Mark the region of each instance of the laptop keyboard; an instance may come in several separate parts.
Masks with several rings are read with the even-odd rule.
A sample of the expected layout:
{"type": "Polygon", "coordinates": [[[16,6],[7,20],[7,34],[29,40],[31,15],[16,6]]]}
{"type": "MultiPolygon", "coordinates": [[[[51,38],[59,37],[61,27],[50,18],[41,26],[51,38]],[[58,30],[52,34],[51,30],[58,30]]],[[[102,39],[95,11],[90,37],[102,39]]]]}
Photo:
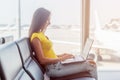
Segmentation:
{"type": "Polygon", "coordinates": [[[63,64],[76,62],[81,62],[85,60],[79,55],[75,55],[75,57],[70,59],[67,59],[67,60],[60,62],[63,64]]]}

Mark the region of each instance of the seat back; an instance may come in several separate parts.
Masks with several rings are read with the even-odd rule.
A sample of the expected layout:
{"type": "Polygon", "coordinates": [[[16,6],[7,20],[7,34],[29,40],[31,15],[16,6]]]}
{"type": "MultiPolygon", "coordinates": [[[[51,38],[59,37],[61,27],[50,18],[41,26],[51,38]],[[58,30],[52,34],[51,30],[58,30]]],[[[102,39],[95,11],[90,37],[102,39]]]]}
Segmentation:
{"type": "Polygon", "coordinates": [[[16,44],[14,43],[16,42],[11,42],[13,43],[5,44],[1,45],[0,52],[0,74],[1,80],[32,80],[30,76],[23,70],[22,65],[22,64],[19,52],[16,44]]]}
{"type": "Polygon", "coordinates": [[[20,52],[22,60],[22,63],[26,71],[31,75],[34,80],[43,80],[44,79],[43,75],[44,76],[42,71],[42,67],[39,65],[38,64],[32,56],[32,53],[29,40],[28,38],[24,38],[16,42],[18,46],[18,48],[20,52]]]}

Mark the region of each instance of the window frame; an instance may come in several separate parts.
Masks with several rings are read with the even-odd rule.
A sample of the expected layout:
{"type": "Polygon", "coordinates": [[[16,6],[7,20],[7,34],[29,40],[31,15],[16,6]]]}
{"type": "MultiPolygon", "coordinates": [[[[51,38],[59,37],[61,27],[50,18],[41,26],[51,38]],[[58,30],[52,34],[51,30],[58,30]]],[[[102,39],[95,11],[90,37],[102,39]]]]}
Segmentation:
{"type": "Polygon", "coordinates": [[[90,22],[90,0],[82,0],[82,51],[83,49],[83,48],[87,39],[88,37],[89,39],[89,28],[90,24],[89,26],[90,22]]]}

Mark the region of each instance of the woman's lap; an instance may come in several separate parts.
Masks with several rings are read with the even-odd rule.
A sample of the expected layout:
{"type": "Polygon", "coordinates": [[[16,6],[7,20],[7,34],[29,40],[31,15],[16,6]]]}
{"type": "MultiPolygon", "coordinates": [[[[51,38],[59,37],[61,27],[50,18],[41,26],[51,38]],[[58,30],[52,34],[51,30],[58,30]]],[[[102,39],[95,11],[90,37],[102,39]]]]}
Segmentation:
{"type": "Polygon", "coordinates": [[[92,65],[87,62],[83,62],[81,63],[75,63],[71,64],[70,62],[70,64],[66,64],[64,65],[59,63],[47,66],[47,74],[52,77],[60,77],[73,74],[86,71],[91,71],[91,74],[94,75],[96,74],[96,65],[92,65]]]}

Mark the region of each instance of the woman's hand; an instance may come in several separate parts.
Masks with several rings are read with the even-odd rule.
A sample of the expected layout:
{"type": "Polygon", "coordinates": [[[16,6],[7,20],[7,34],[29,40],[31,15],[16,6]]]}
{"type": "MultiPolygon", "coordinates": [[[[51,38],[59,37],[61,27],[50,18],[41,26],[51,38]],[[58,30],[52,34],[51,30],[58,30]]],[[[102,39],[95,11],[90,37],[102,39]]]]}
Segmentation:
{"type": "Polygon", "coordinates": [[[92,65],[96,65],[95,61],[91,60],[87,60],[88,63],[92,65]]]}
{"type": "Polygon", "coordinates": [[[73,58],[75,57],[71,54],[65,53],[63,54],[59,57],[61,61],[63,61],[67,59],[73,58]]]}

